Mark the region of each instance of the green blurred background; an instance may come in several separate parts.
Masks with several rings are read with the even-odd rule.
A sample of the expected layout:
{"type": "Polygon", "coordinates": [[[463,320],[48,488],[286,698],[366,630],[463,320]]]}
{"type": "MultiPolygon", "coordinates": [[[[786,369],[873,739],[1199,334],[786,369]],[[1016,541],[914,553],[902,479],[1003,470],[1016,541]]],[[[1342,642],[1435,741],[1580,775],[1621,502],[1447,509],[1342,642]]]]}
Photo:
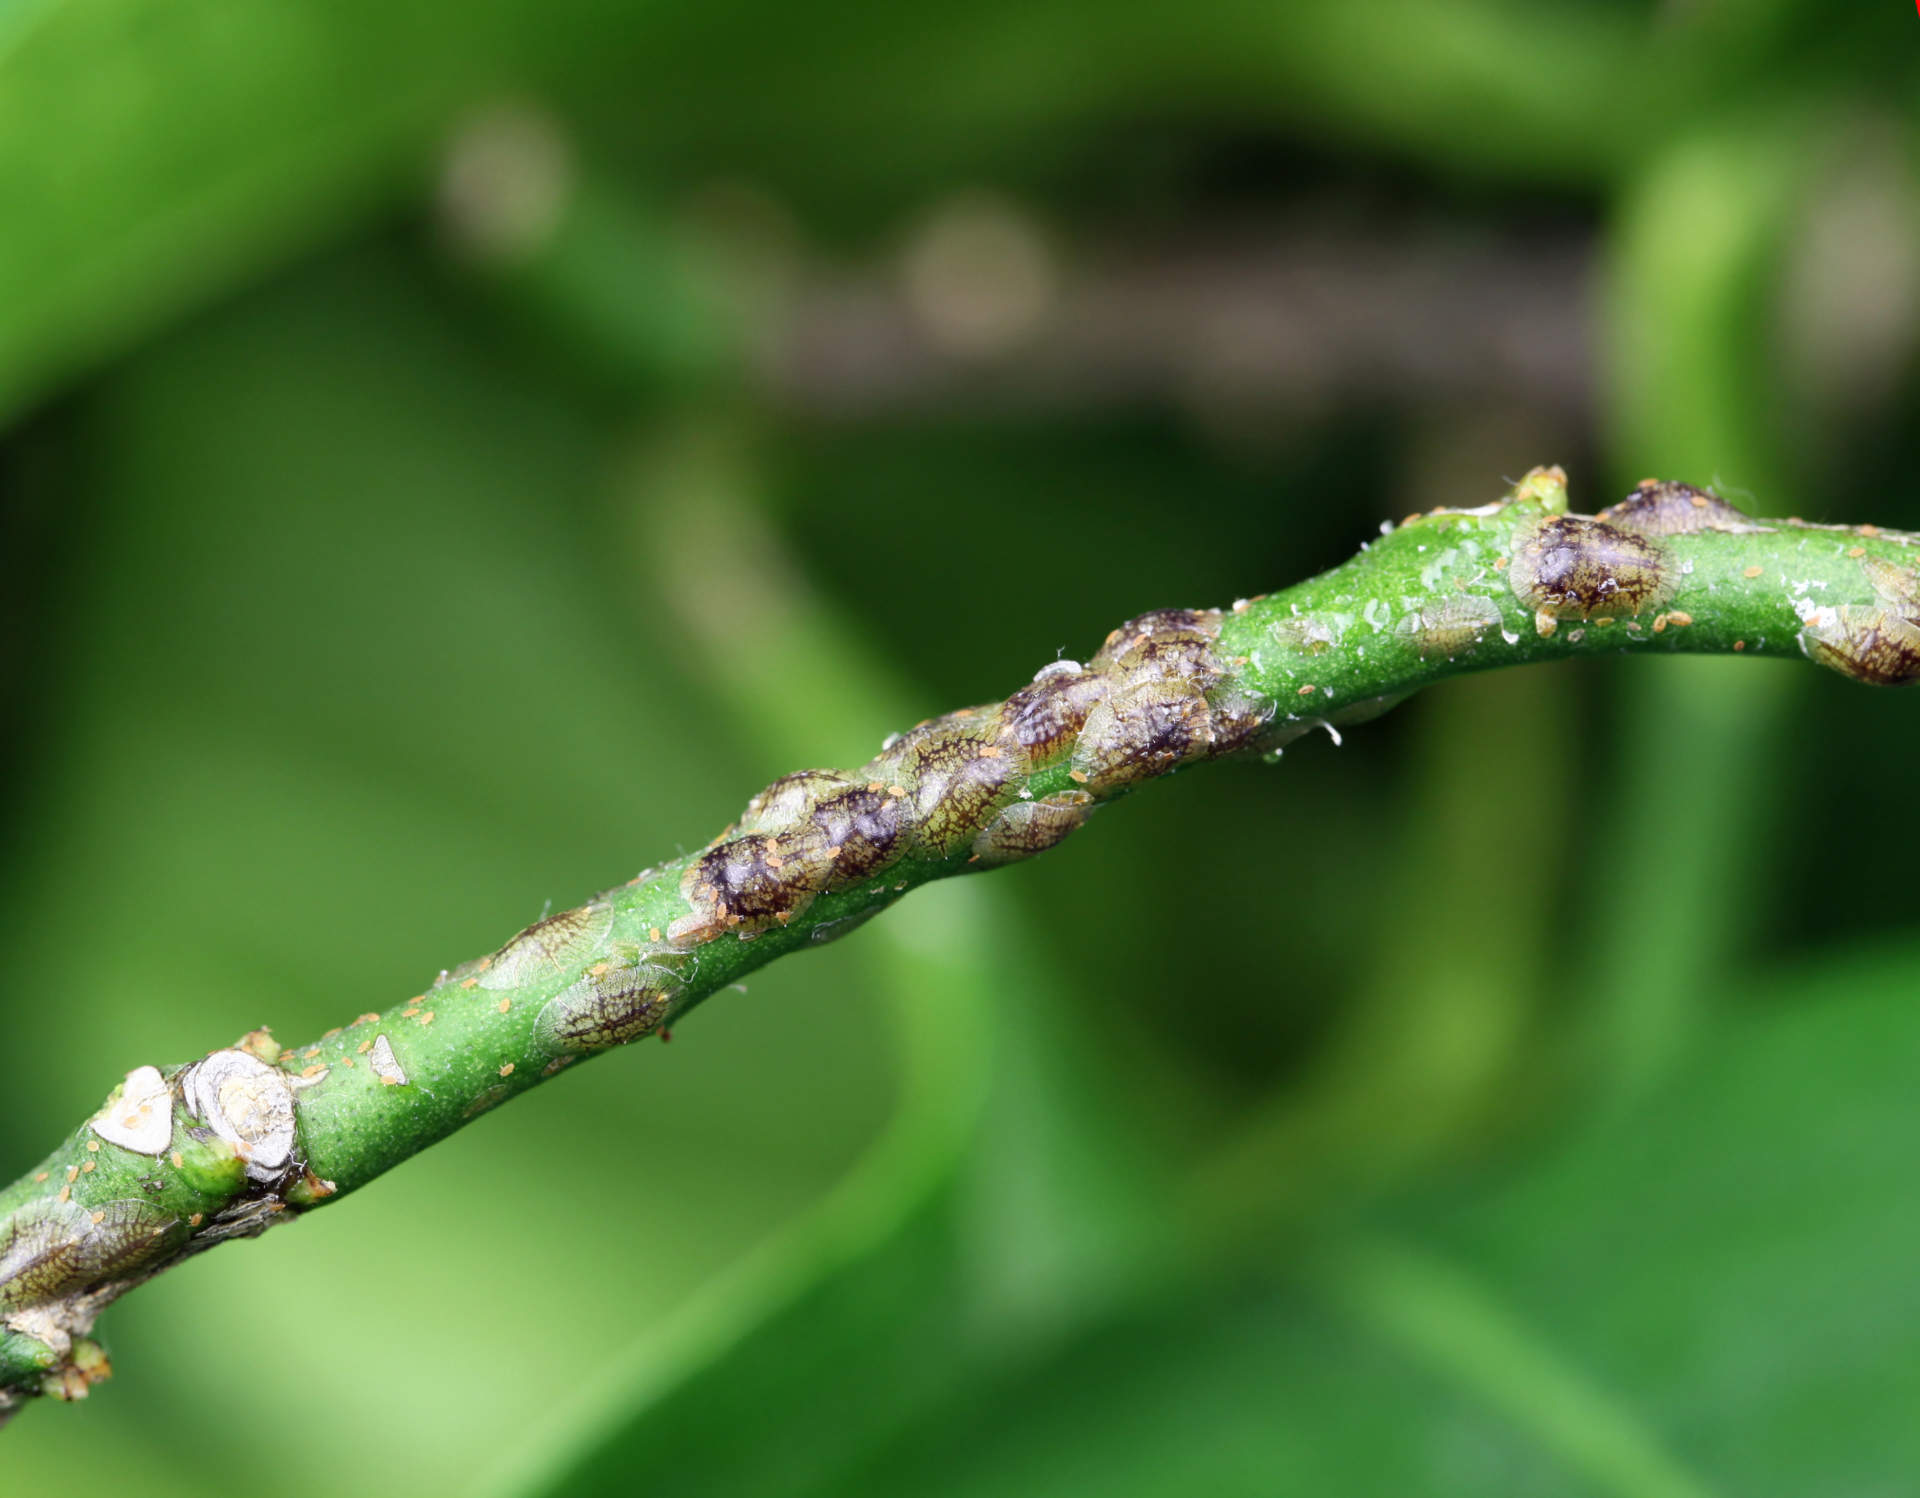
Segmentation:
{"type": "MultiPolygon", "coordinates": [[[[1648,473],[1718,485],[1757,512],[1918,528],[1920,22],[1901,0],[1368,0],[627,6],[578,0],[8,0],[0,6],[0,873],[8,918],[0,1173],[26,1169],[132,1065],[186,1059],[262,1023],[303,1039],[722,826],[775,773],[864,760],[889,730],[1008,689],[1148,606],[1228,603],[1339,561],[1390,515],[1485,500],[1533,463],[1564,462],[1587,509],[1648,473]]],[[[1920,1468],[1920,1212],[1909,1182],[1920,1113],[1912,755],[1920,701],[1782,665],[1674,659],[1511,673],[1450,684],[1334,744],[1159,784],[1044,861],[927,890],[853,940],[763,972],[677,1029],[486,1118],[342,1207],[166,1275],[105,1318],[119,1376],[82,1406],[31,1410],[0,1442],[0,1488],[183,1493],[258,1481],[283,1494],[1897,1494],[1920,1468]]]]}

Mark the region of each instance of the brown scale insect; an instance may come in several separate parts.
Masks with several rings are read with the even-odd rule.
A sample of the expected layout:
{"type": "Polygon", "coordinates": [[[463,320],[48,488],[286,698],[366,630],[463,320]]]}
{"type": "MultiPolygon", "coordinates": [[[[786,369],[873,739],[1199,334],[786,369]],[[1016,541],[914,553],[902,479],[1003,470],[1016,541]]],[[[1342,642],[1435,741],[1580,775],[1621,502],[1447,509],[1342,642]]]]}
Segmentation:
{"type": "Polygon", "coordinates": [[[1225,675],[1214,661],[1212,647],[1221,615],[1187,610],[1164,610],[1144,615],[1122,626],[1094,658],[1094,666],[1103,669],[1118,688],[1132,689],[1153,681],[1176,681],[1202,696],[1225,675]]]}
{"type": "Polygon", "coordinates": [[[557,914],[528,927],[501,948],[482,971],[476,963],[468,965],[478,971],[478,985],[493,990],[518,988],[556,974],[597,948],[611,931],[613,916],[610,906],[591,904],[557,914]]]}
{"type": "Polygon", "coordinates": [[[1179,630],[1150,635],[1110,662],[1101,663],[1110,671],[1134,680],[1177,678],[1204,692],[1224,675],[1213,660],[1211,634],[1195,631],[1179,630]]]}
{"type": "Polygon", "coordinates": [[[891,737],[881,751],[856,773],[866,783],[892,787],[910,783],[916,775],[916,758],[928,744],[945,741],[956,736],[968,736],[983,745],[993,744],[998,732],[998,715],[1001,704],[970,707],[923,721],[907,731],[891,737]]]}
{"type": "Polygon", "coordinates": [[[10,1271],[0,1283],[0,1309],[17,1309],[55,1298],[67,1289],[85,1284],[94,1267],[84,1231],[77,1226],[81,1209],[70,1204],[65,1187],[52,1203],[35,1203],[11,1215],[0,1241],[0,1260],[10,1271]]]}
{"type": "Polygon", "coordinates": [[[1860,561],[1861,568],[1877,595],[1905,616],[1920,623],[1920,579],[1920,573],[1880,558],[1868,557],[1860,561]]]}
{"type": "Polygon", "coordinates": [[[568,1054],[591,1052],[645,1037],[663,1023],[680,985],[676,973],[666,965],[645,961],[607,971],[599,976],[585,975],[546,1003],[536,1020],[536,1039],[547,1051],[568,1054]]]}
{"type": "Polygon", "coordinates": [[[1476,594],[1460,594],[1432,600],[1404,619],[1402,626],[1415,635],[1422,658],[1454,657],[1475,648],[1488,632],[1501,624],[1503,614],[1492,599],[1476,594]]]}
{"type": "Polygon", "coordinates": [[[945,717],[904,736],[866,768],[877,780],[909,787],[907,816],[914,850],[935,858],[945,857],[967,843],[993,811],[1013,796],[1015,781],[1027,771],[1023,756],[1001,732],[997,714],[969,715],[965,718],[945,717]]]}
{"type": "Polygon", "coordinates": [[[1897,686],[1920,682],[1920,574],[1884,559],[1869,557],[1860,560],[1861,570],[1881,601],[1881,605],[1850,605],[1816,612],[1807,619],[1801,632],[1801,645],[1811,659],[1866,684],[1897,686]]]}
{"type": "Polygon", "coordinates": [[[777,779],[751,799],[738,824],[740,831],[784,835],[803,826],[808,816],[823,798],[856,783],[853,778],[838,771],[816,769],[795,772],[777,779]]]}
{"type": "Polygon", "coordinates": [[[158,1209],[138,1200],[115,1200],[92,1212],[71,1202],[65,1188],[57,1199],[30,1203],[12,1213],[0,1243],[0,1263],[8,1270],[0,1280],[0,1310],[15,1311],[57,1299],[67,1293],[120,1274],[134,1273],[144,1261],[168,1251],[162,1234],[153,1230],[170,1228],[174,1221],[158,1209]],[[111,1218],[112,1227],[96,1232],[111,1218]]]}
{"type": "Polygon", "coordinates": [[[1152,678],[1116,689],[1090,716],[1071,756],[1076,779],[1097,794],[1138,783],[1208,754],[1213,746],[1210,707],[1203,694],[1178,679],[1152,678]]]}
{"type": "Polygon", "coordinates": [[[1214,758],[1255,746],[1267,732],[1276,712],[1275,705],[1252,694],[1228,689],[1217,688],[1207,695],[1210,718],[1211,745],[1208,754],[1214,758]]]}
{"type": "Polygon", "coordinates": [[[1084,791],[1073,790],[1053,794],[1034,801],[1016,801],[1000,810],[972,842],[973,855],[980,865],[990,867],[1021,860],[1052,848],[1085,823],[1096,804],[1094,796],[1084,791]]]}
{"type": "Polygon", "coordinates": [[[1106,698],[1091,711],[1072,752],[1073,777],[1095,793],[1122,788],[1215,752],[1216,738],[1211,707],[1204,694],[1224,676],[1213,657],[1212,644],[1221,616],[1214,612],[1172,609],[1143,614],[1115,631],[1094,659],[1111,683],[1106,698]]]}
{"type": "Polygon", "coordinates": [[[847,888],[890,864],[902,847],[904,815],[900,801],[889,795],[884,787],[876,791],[863,781],[824,797],[811,810],[806,826],[817,840],[817,857],[825,860],[825,889],[847,888]]]}
{"type": "Polygon", "coordinates": [[[1171,608],[1147,612],[1126,622],[1111,634],[1091,663],[1096,669],[1118,663],[1132,653],[1153,643],[1209,646],[1218,633],[1222,617],[1219,611],[1171,608]]]}
{"type": "Polygon", "coordinates": [[[1059,662],[1043,670],[1033,681],[1010,696],[1001,711],[1002,725],[1035,769],[1047,767],[1069,753],[1090,712],[1107,696],[1109,684],[1104,675],[1079,669],[1070,663],[1059,662]]]}
{"type": "Polygon", "coordinates": [[[1850,605],[1824,612],[1806,623],[1801,632],[1802,646],[1812,660],[1869,685],[1898,686],[1920,682],[1920,624],[1889,608],[1850,605]]]}
{"type": "Polygon", "coordinates": [[[693,910],[669,926],[666,939],[675,946],[695,944],[727,931],[749,936],[787,921],[805,909],[824,880],[824,870],[815,860],[782,854],[782,840],[764,833],[747,833],[713,845],[693,863],[682,877],[682,892],[693,910]]]}
{"type": "Polygon", "coordinates": [[[729,828],[723,839],[738,831],[768,835],[775,843],[765,860],[771,870],[788,878],[795,887],[804,886],[816,893],[830,886],[834,872],[828,834],[812,820],[821,802],[859,786],[851,776],[832,770],[807,770],[781,777],[751,799],[736,828],[729,828]]]}
{"type": "Polygon", "coordinates": [[[1562,514],[1544,519],[1524,533],[1506,570],[1516,597],[1538,614],[1557,619],[1585,619],[1598,615],[1627,618],[1659,607],[1673,592],[1664,551],[1651,540],[1595,518],[1562,514]]]}
{"type": "Polygon", "coordinates": [[[1314,615],[1302,615],[1274,622],[1268,626],[1268,631],[1283,649],[1318,656],[1339,643],[1340,635],[1332,624],[1314,615]]]}
{"type": "Polygon", "coordinates": [[[1066,661],[1046,668],[1004,704],[965,709],[921,724],[892,743],[857,773],[811,769],[781,778],[753,797],[738,823],[700,855],[682,877],[681,888],[691,910],[669,926],[665,940],[679,951],[729,933],[746,938],[802,913],[818,893],[854,888],[910,851],[941,859],[970,849],[976,860],[1006,861],[1052,845],[1082,823],[1097,793],[1129,785],[1187,762],[1245,746],[1272,720],[1273,705],[1239,692],[1208,700],[1225,675],[1212,653],[1222,614],[1171,608],[1142,615],[1113,632],[1088,669],[1066,661]],[[1082,790],[1034,803],[1012,802],[1020,779],[1069,755],[1082,790]]]}
{"type": "Polygon", "coordinates": [[[1767,529],[1718,496],[1685,483],[1648,480],[1641,483],[1627,498],[1601,511],[1594,519],[1647,537],[1715,532],[1756,533],[1767,529]]]}

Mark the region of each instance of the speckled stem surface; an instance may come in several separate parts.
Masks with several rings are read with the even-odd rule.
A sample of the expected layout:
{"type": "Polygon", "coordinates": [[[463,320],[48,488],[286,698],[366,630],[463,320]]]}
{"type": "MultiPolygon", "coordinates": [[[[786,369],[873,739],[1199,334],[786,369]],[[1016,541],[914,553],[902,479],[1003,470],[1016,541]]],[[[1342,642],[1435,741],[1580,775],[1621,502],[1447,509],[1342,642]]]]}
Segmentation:
{"type": "Polygon", "coordinates": [[[1601,652],[1701,652],[1804,657],[1865,682],[1892,685],[1920,678],[1920,537],[1875,528],[1755,522],[1713,495],[1681,484],[1649,482],[1596,517],[1568,514],[1564,474],[1540,468],[1494,503],[1407,518],[1342,566],[1290,589],[1218,610],[1163,609],[1122,624],[1086,663],[1053,661],[1004,702],[949,713],[896,736],[857,771],[799,771],[762,790],[716,841],[524,930],[496,952],[443,973],[426,992],[363,1014],[308,1045],[283,1050],[264,1029],[183,1066],[137,1068],[44,1162],[0,1194],[0,1418],[36,1393],[79,1398],[109,1367],[90,1329],[116,1295],[189,1255],[338,1199],[502,1102],[594,1054],[656,1034],[707,997],[778,955],[840,936],[922,883],[1023,858],[1052,847],[1137,784],[1210,758],[1276,754],[1296,737],[1365,720],[1424,684],[1456,673],[1601,652]]]}

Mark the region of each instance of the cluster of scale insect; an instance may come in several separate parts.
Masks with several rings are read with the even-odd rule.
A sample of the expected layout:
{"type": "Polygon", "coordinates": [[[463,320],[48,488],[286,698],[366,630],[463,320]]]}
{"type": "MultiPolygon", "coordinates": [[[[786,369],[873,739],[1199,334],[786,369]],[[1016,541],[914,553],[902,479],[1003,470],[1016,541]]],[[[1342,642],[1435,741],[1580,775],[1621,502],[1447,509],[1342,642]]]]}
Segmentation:
{"type": "Polygon", "coordinates": [[[1699,534],[1708,532],[1750,534],[1767,529],[1717,495],[1682,482],[1645,480],[1627,498],[1601,511],[1595,521],[1644,537],[1699,534]]]}
{"type": "MultiPolygon", "coordinates": [[[[1113,632],[1089,662],[1055,661],[1004,702],[947,713],[898,736],[858,771],[808,770],[784,776],[752,798],[738,822],[689,862],[679,884],[687,910],[644,945],[618,946],[546,1004],[538,1022],[542,1040],[555,1052],[589,1051],[651,1033],[664,1022],[694,950],[721,937],[747,941],[796,921],[821,897],[865,890],[874,900],[815,923],[814,940],[827,940],[851,930],[892,896],[887,874],[906,861],[950,871],[1009,863],[1048,850],[1076,831],[1104,799],[1184,765],[1259,745],[1274,715],[1270,702],[1237,693],[1216,648],[1222,617],[1218,611],[1164,610],[1140,616],[1113,632]],[[1064,768],[1069,785],[1037,795],[1028,787],[1036,774],[1064,768]]],[[[1706,532],[1749,533],[1767,529],[1707,490],[1651,480],[1596,516],[1548,515],[1518,534],[1506,578],[1547,634],[1558,620],[1635,618],[1672,599],[1680,577],[1666,540],[1706,532]]],[[[1806,633],[1810,655],[1865,681],[1905,681],[1920,673],[1920,620],[1911,573],[1889,568],[1875,583],[1883,605],[1828,610],[1806,633]]],[[[610,908],[594,904],[528,928],[477,976],[485,986],[508,988],[567,969],[604,944],[612,921],[610,908]]],[[[1465,595],[1436,600],[1416,616],[1423,655],[1470,649],[1501,621],[1493,600],[1465,595]]]]}
{"type": "Polygon", "coordinates": [[[1664,549],[1652,539],[1598,517],[1558,515],[1539,521],[1518,542],[1507,572],[1515,593],[1540,616],[1556,620],[1635,616],[1653,610],[1673,594],[1674,580],[1664,549]]]}
{"type": "Polygon", "coordinates": [[[1516,596],[1542,620],[1630,618],[1656,610],[1674,595],[1679,580],[1664,538],[1710,532],[1751,533],[1764,529],[1720,497],[1681,482],[1644,481],[1625,499],[1593,516],[1564,514],[1545,517],[1517,537],[1507,575],[1516,596]]]}
{"type": "MultiPolygon", "coordinates": [[[[1054,662],[1003,703],[965,709],[923,723],[894,739],[870,762],[856,771],[809,770],[781,778],[752,799],[739,822],[693,861],[681,883],[689,909],[664,934],[668,949],[686,950],[724,935],[746,940],[795,920],[820,896],[874,886],[889,868],[906,860],[965,868],[1005,864],[1052,848],[1081,826],[1099,801],[1180,766],[1246,747],[1271,716],[1265,705],[1221,689],[1227,674],[1213,654],[1222,616],[1216,611],[1165,610],[1141,616],[1116,630],[1088,663],[1054,662]],[[1064,765],[1071,785],[1037,797],[1026,788],[1034,774],[1064,765]]],[[[854,921],[840,917],[833,926],[849,930],[854,921]]]]}
{"type": "MultiPolygon", "coordinates": [[[[547,918],[524,930],[493,955],[449,977],[449,981],[509,994],[575,973],[574,979],[544,1004],[535,1021],[536,1042],[546,1053],[562,1057],[596,1051],[652,1035],[666,1022],[673,999],[681,986],[685,954],[649,944],[609,941],[615,921],[612,904],[605,897],[547,918]]],[[[506,1090],[495,1087],[492,1102],[503,1098],[506,1090]]]]}
{"type": "MultiPolygon", "coordinates": [[[[1623,501],[1592,516],[1560,515],[1543,518],[1519,537],[1508,574],[1516,596],[1535,610],[1543,633],[1550,633],[1556,620],[1636,616],[1657,608],[1673,596],[1678,580],[1665,539],[1711,532],[1749,534],[1771,530],[1712,493],[1681,483],[1646,481],[1623,501]]],[[[1796,603],[1802,619],[1801,643],[1811,660],[1872,686],[1920,682],[1920,572],[1871,555],[1858,545],[1849,550],[1875,595],[1875,602],[1829,606],[1796,603]]],[[[1879,535],[1873,527],[1863,527],[1858,534],[1879,535]]]]}
{"type": "Polygon", "coordinates": [[[1920,681],[1920,572],[1876,557],[1861,557],[1860,566],[1877,599],[1876,603],[1811,609],[1804,618],[1801,640],[1810,659],[1870,685],[1909,685],[1920,681]]]}
{"type": "Polygon", "coordinates": [[[182,1234],[168,1232],[179,1225],[159,1208],[137,1200],[112,1201],[90,1210],[61,1197],[30,1202],[11,1213],[0,1235],[0,1324],[15,1319],[22,1313],[108,1281],[137,1276],[142,1268],[173,1250],[182,1234]]]}
{"type": "Polygon", "coordinates": [[[609,902],[595,902],[532,925],[492,956],[449,976],[449,980],[507,992],[575,972],[578,976],[542,1006],[536,1036],[546,1051],[561,1055],[590,1052],[652,1034],[665,1022],[697,948],[724,937],[746,941],[795,921],[823,896],[865,890],[875,903],[815,924],[813,938],[826,941],[851,930],[893,894],[884,877],[907,861],[958,871],[1015,862],[1052,848],[1080,827],[1102,800],[1183,765],[1250,747],[1271,717],[1271,706],[1225,687],[1227,674],[1213,652],[1222,617],[1217,611],[1164,610],[1138,617],[1112,633],[1090,662],[1053,662],[1004,702],[950,713],[897,736],[858,771],[805,770],[779,778],[752,798],[737,823],[691,860],[679,883],[688,910],[644,943],[608,943],[615,919],[609,902]],[[1068,785],[1036,795],[1028,784],[1037,773],[1064,768],[1068,785]]]}

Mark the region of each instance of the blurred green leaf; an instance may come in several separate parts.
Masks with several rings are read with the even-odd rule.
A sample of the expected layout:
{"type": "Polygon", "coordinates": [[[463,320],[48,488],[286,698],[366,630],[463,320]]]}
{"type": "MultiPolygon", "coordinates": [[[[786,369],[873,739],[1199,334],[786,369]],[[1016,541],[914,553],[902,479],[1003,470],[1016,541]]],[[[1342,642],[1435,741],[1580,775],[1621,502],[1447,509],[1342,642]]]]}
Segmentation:
{"type": "Polygon", "coordinates": [[[1783,982],[1764,1016],[1724,1022],[1643,1109],[1575,1129],[1527,1165],[1402,1206],[1356,1238],[1314,1242],[1274,1279],[1165,1279],[1128,1310],[1047,1348],[998,1357],[968,1327],[966,1256],[948,1224],[929,1217],[661,1402],[580,1473],[570,1491],[609,1491],[641,1474],[658,1490],[734,1494],[1136,1494],[1330,1492],[1697,1495],[1880,1491],[1920,1460],[1920,1436],[1906,1416],[1920,1392],[1912,1329],[1920,1309],[1910,1265],[1920,1250],[1920,1209],[1900,1186],[1916,1118],[1911,1079],[1920,1058],[1919,953],[1906,948],[1783,982]],[[944,1405],[916,1409],[945,1385],[944,1405]]]}

